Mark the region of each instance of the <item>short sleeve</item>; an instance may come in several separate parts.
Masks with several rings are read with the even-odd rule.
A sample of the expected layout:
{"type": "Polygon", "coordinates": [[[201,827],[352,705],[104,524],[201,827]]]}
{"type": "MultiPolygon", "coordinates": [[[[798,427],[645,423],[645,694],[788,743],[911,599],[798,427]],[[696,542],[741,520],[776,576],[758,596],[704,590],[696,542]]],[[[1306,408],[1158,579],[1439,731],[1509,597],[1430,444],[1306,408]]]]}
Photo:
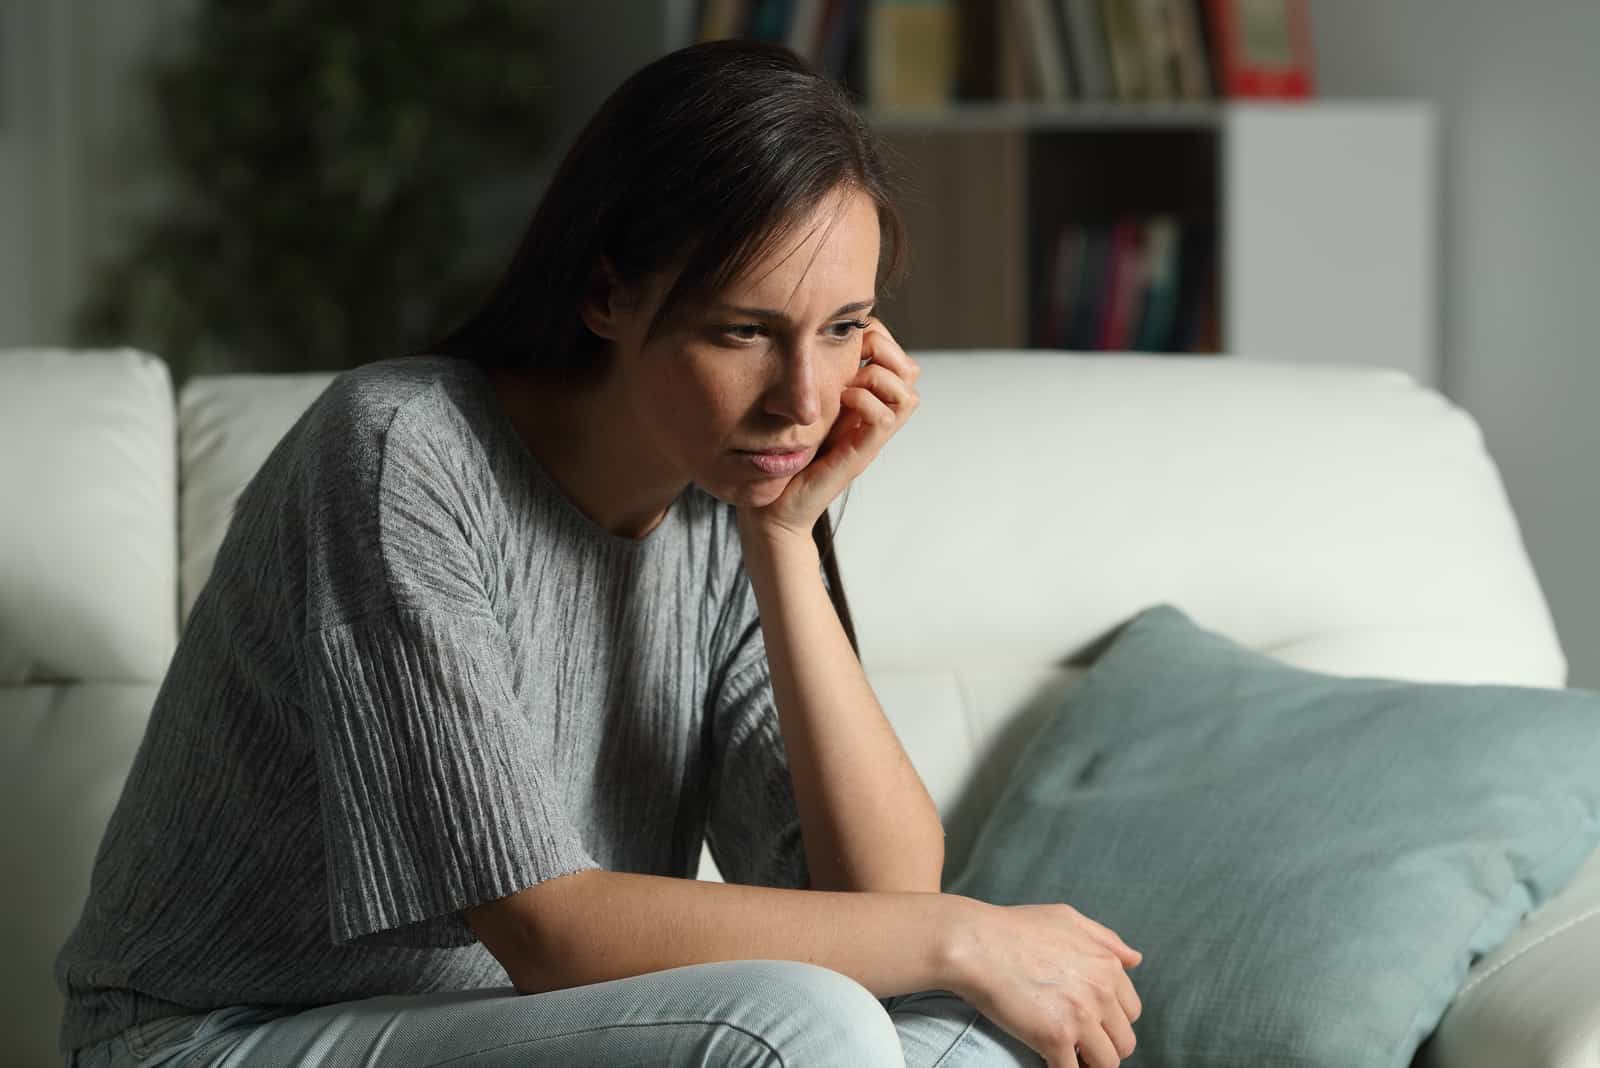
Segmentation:
{"type": "Polygon", "coordinates": [[[771,678],[753,590],[741,568],[725,616],[734,635],[710,691],[711,758],[707,824],[707,838],[713,860],[727,882],[790,889],[809,889],[810,881],[798,811],[771,684],[771,678]]]}
{"type": "Polygon", "coordinates": [[[482,618],[397,608],[308,635],[304,651],[326,855],[332,941],[405,946],[458,946],[477,941],[460,911],[573,871],[598,867],[557,802],[526,715],[518,708],[505,671],[506,641],[496,622],[482,618]]]}
{"type": "Polygon", "coordinates": [[[517,700],[510,640],[492,603],[495,534],[491,479],[458,412],[427,394],[385,419],[344,402],[319,430],[319,452],[308,462],[292,522],[304,553],[308,609],[297,657],[318,776],[332,942],[397,946],[461,946],[477,941],[460,911],[570,872],[597,867],[562,805],[530,710],[517,700]]]}

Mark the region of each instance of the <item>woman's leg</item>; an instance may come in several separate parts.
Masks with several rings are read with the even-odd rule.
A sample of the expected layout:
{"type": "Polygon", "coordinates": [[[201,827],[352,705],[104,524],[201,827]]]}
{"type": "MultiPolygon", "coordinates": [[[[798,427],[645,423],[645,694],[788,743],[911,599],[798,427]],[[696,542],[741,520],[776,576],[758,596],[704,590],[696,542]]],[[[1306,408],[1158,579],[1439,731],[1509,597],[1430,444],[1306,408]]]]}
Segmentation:
{"type": "Polygon", "coordinates": [[[897,996],[883,1000],[901,1041],[906,1068],[1044,1068],[1044,1058],[952,992],[945,990],[929,990],[897,996]]]}
{"type": "Polygon", "coordinates": [[[517,995],[510,987],[423,995],[392,995],[327,1005],[248,1026],[202,1025],[192,1036],[137,1058],[124,1042],[114,1042],[118,1055],[96,1062],[95,1068],[258,1068],[371,1066],[508,1068],[512,1066],[741,1066],[769,1068],[903,1068],[900,1040],[885,1006],[855,980],[823,967],[802,962],[757,960],[699,964],[534,995],[517,995]]]}
{"type": "Polygon", "coordinates": [[[423,995],[392,995],[330,1005],[262,1021],[272,1011],[243,1006],[217,1010],[197,1025],[193,1018],[145,1025],[130,1043],[119,1036],[78,1062],[84,1068],[253,1068],[257,1066],[458,1065],[571,1065],[762,1066],[808,1068],[837,1064],[862,1068],[1042,1068],[1043,1059],[950,991],[933,990],[877,999],[852,979],[818,966],[789,961],[735,961],[697,965],[532,996],[502,988],[423,995]]]}

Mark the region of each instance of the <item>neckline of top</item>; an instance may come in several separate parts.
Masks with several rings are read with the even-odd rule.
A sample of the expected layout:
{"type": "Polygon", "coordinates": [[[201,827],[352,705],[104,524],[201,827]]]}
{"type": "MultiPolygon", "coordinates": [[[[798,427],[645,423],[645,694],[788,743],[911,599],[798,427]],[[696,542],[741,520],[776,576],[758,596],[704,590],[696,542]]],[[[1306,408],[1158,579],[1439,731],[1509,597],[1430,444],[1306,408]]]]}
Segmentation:
{"type": "Polygon", "coordinates": [[[638,538],[630,538],[610,531],[582,510],[568,495],[530,448],[503,405],[491,379],[484,369],[468,359],[449,356],[433,356],[460,367],[478,390],[485,409],[496,422],[500,433],[508,437],[514,453],[544,486],[569,518],[593,539],[614,548],[635,552],[640,552],[667,541],[669,532],[680,524],[693,485],[686,486],[669,505],[666,513],[648,533],[638,538]]]}

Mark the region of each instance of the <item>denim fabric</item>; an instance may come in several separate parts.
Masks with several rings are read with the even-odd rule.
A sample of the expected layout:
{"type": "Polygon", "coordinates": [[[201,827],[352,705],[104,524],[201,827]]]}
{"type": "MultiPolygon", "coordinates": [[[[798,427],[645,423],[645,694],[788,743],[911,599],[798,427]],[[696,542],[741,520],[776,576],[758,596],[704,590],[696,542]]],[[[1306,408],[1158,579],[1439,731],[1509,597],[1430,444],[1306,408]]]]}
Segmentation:
{"type": "Polygon", "coordinates": [[[294,1012],[242,1005],[139,1025],[68,1058],[69,1068],[341,1068],[360,1065],[427,1066],[698,1066],[770,1068],[1042,1068],[1044,1060],[950,991],[931,990],[878,999],[853,979],[821,966],[796,961],[748,960],[698,964],[535,995],[519,995],[509,987],[419,995],[382,996],[294,1012]]]}

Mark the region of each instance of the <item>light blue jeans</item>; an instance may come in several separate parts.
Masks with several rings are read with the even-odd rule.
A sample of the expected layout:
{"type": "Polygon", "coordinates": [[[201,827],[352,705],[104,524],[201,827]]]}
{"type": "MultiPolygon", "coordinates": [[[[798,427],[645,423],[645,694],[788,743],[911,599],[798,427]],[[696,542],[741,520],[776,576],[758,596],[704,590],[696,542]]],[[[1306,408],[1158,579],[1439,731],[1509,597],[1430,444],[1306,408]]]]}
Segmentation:
{"type": "Polygon", "coordinates": [[[819,965],[784,960],[741,960],[698,964],[533,995],[519,995],[510,987],[420,995],[388,995],[295,1011],[244,1006],[158,1020],[137,1026],[68,1057],[67,1068],[267,1068],[371,1066],[498,1066],[608,1066],[705,1066],[717,1068],[1043,1068],[1043,1059],[950,991],[930,990],[879,999],[854,979],[819,965]]]}

